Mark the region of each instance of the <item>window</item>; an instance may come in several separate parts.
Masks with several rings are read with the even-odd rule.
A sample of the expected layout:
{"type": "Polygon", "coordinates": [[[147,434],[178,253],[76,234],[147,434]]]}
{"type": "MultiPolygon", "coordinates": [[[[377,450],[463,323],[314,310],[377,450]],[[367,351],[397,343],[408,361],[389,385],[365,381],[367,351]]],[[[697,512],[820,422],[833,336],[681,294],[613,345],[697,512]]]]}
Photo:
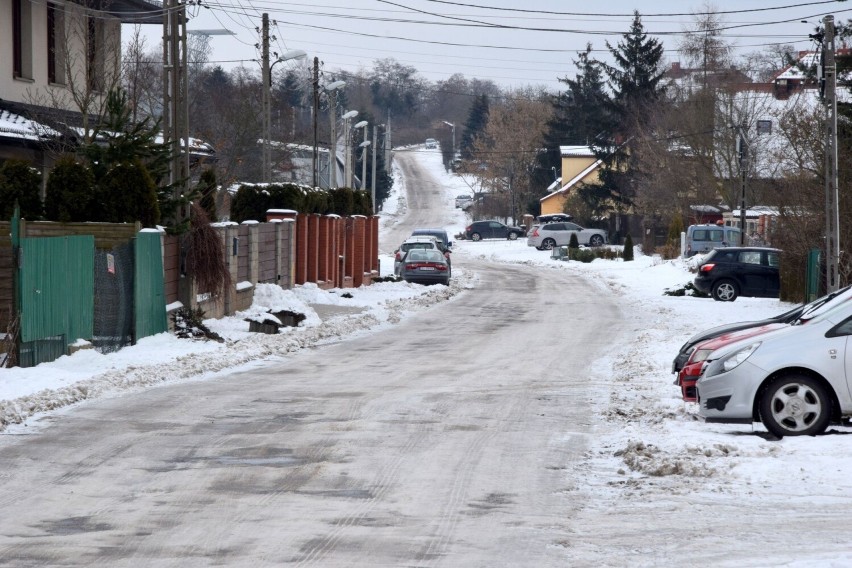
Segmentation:
{"type": "Polygon", "coordinates": [[[772,267],[778,267],[780,264],[780,254],[773,252],[767,254],[768,265],[772,267]]]}
{"type": "Polygon", "coordinates": [[[24,79],[32,79],[32,19],[31,4],[29,0],[12,0],[13,51],[13,77],[24,79]]]}
{"type": "Polygon", "coordinates": [[[739,261],[745,264],[750,264],[761,265],[761,253],[756,251],[750,251],[741,253],[739,261]]]}
{"type": "Polygon", "coordinates": [[[65,84],[65,32],[64,11],[53,4],[47,4],[47,36],[48,80],[50,83],[65,84]]]}

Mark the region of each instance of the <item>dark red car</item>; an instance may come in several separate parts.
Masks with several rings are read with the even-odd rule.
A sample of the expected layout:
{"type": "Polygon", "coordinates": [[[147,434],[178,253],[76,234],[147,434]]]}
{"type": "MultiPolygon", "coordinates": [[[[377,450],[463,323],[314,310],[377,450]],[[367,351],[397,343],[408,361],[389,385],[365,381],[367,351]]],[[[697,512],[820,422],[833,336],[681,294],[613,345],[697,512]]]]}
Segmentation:
{"type": "Polygon", "coordinates": [[[697,402],[695,384],[700,376],[703,365],[710,353],[730,343],[772,331],[790,325],[785,323],[772,323],[756,327],[735,331],[703,342],[696,345],[689,358],[679,372],[675,384],[681,387],[683,401],[688,402],[697,402]]]}

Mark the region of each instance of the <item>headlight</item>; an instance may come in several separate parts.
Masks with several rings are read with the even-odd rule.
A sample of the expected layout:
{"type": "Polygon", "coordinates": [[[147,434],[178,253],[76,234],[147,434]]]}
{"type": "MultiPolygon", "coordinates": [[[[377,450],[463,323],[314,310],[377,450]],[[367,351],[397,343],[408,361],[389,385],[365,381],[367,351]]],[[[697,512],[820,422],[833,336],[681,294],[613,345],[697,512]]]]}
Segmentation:
{"type": "Polygon", "coordinates": [[[729,372],[737,367],[751,356],[761,344],[761,342],[755,342],[729,354],[721,359],[713,362],[712,368],[708,367],[706,375],[711,376],[725,372],[729,372]]]}

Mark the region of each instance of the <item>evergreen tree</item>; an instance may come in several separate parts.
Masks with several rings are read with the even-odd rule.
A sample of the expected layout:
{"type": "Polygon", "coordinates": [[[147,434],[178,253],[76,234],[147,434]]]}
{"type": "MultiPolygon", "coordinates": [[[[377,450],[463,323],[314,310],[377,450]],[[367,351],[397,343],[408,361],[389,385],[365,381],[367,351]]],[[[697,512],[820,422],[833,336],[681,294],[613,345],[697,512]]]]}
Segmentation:
{"type": "Polygon", "coordinates": [[[145,227],[152,227],[160,221],[160,215],[157,191],[157,187],[147,169],[138,158],[114,165],[97,183],[93,208],[93,220],[117,223],[132,223],[138,221],[145,227]]]}
{"type": "Polygon", "coordinates": [[[612,94],[610,101],[610,110],[615,121],[615,126],[607,148],[599,150],[599,157],[604,160],[600,175],[601,182],[594,188],[589,188],[587,193],[592,200],[591,206],[600,212],[614,205],[616,209],[633,204],[636,195],[643,182],[641,172],[637,165],[640,160],[638,140],[649,132],[653,119],[655,107],[663,101],[664,87],[660,84],[665,72],[661,68],[663,45],[659,40],[647,37],[638,11],[634,11],[634,19],[630,29],[614,48],[609,42],[605,43],[616,61],[616,66],[603,65],[612,94]]]}
{"type": "Polygon", "coordinates": [[[586,51],[578,53],[578,59],[573,61],[578,71],[574,79],[560,78],[559,81],[567,85],[567,90],[553,98],[554,116],[548,123],[548,129],[544,139],[545,152],[539,153],[535,181],[543,190],[554,181],[554,172],[561,173],[561,158],[559,147],[563,145],[594,145],[599,138],[608,136],[613,127],[612,116],[608,104],[602,67],[599,62],[591,58],[592,45],[587,43],[586,51]]]}
{"type": "Polygon", "coordinates": [[[42,218],[42,204],[40,196],[41,176],[39,172],[25,161],[17,160],[8,160],[0,168],[0,219],[9,220],[13,214],[16,201],[19,205],[21,217],[30,220],[37,220],[42,218]]]}
{"type": "Polygon", "coordinates": [[[623,247],[623,259],[625,262],[634,260],[633,240],[630,234],[628,233],[625,239],[623,247]]]}
{"type": "Polygon", "coordinates": [[[65,155],[59,159],[50,171],[46,186],[46,196],[45,211],[47,220],[63,222],[82,222],[91,220],[90,209],[94,188],[94,177],[90,169],[71,155],[65,155]]]}
{"type": "Polygon", "coordinates": [[[196,192],[200,197],[200,206],[206,213],[210,222],[217,222],[218,216],[216,206],[217,182],[215,169],[211,167],[203,171],[200,176],[198,184],[196,188],[196,192]]]}
{"type": "Polygon", "coordinates": [[[107,94],[107,111],[104,121],[96,130],[92,142],[82,147],[80,152],[88,159],[97,187],[94,209],[101,218],[92,220],[111,221],[119,217],[123,221],[132,221],[126,216],[130,210],[139,214],[138,220],[149,226],[152,222],[158,222],[162,213],[171,220],[175,220],[177,208],[192,196],[185,196],[183,200],[173,198],[172,187],[163,185],[168,173],[172,150],[169,146],[158,141],[159,126],[148,118],[135,124],[131,119],[131,111],[126,92],[121,88],[107,94]],[[116,183],[125,177],[134,182],[127,190],[116,183]],[[149,198],[150,181],[153,186],[156,198],[152,205],[149,198]],[[134,195],[125,195],[129,188],[138,192],[134,195]],[[136,181],[131,178],[131,172],[142,177],[136,181]],[[123,193],[119,196],[110,195],[111,191],[123,193]],[[143,207],[153,207],[150,211],[143,211],[143,207]],[[124,212],[117,210],[126,206],[124,212]],[[101,204],[96,200],[107,200],[101,204]],[[120,167],[117,173],[112,171],[120,167]]]}
{"type": "Polygon", "coordinates": [[[463,159],[467,160],[471,159],[474,141],[481,135],[485,128],[487,123],[489,111],[489,100],[487,94],[482,94],[475,98],[470,110],[461,139],[459,146],[460,152],[463,159]]]}

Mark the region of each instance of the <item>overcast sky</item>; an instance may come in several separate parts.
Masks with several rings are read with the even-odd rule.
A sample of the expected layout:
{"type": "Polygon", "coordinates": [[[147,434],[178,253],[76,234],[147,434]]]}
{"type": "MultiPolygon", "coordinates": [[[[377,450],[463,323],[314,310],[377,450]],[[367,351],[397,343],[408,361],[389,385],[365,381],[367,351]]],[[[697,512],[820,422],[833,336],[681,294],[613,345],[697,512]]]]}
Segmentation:
{"type": "MultiPolygon", "coordinates": [[[[634,8],[640,12],[646,31],[663,41],[667,63],[679,59],[677,48],[683,30],[694,24],[694,12],[706,11],[704,2],[677,0],[583,2],[567,0],[326,0],[307,1],[251,0],[203,0],[200,6],[190,6],[190,30],[230,30],[235,36],[212,36],[212,62],[229,69],[241,64],[258,69],[259,50],[261,14],[267,12],[273,22],[271,50],[279,53],[299,49],[308,53],[308,63],[317,56],[327,71],[355,72],[371,68],[375,60],[391,57],[418,70],[422,76],[432,81],[445,79],[456,73],[493,81],[506,88],[540,84],[553,91],[564,90],[557,78],[576,74],[572,60],[590,42],[598,58],[607,60],[606,39],[614,45],[629,28],[634,8]]],[[[825,14],[834,14],[836,23],[852,18],[850,3],[834,1],[762,0],[717,0],[708,4],[721,14],[727,28],[723,33],[740,53],[760,51],[775,43],[789,44],[800,50],[814,48],[808,37],[825,14]]],[[[161,26],[147,25],[145,29],[150,47],[158,45],[162,33],[161,26]]],[[[289,62],[276,65],[275,72],[300,63],[289,62]]]]}

